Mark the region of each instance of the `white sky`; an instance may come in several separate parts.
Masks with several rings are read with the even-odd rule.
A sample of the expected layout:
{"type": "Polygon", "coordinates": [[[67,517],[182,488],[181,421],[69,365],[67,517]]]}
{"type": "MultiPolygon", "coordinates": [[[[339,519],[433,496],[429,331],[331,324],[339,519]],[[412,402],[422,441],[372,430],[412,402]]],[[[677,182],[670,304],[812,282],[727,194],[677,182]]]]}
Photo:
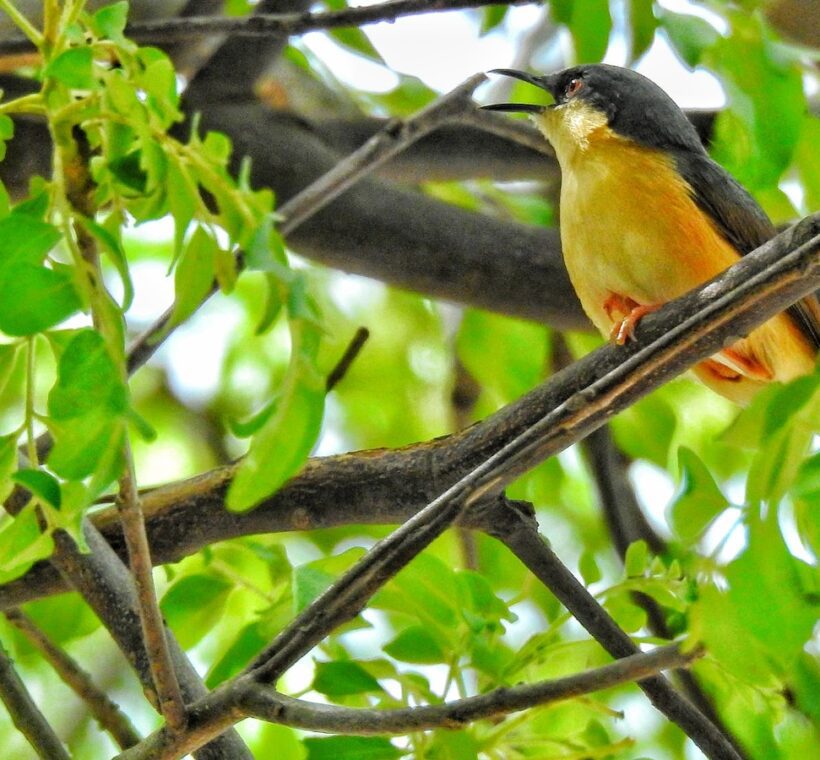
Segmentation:
{"type": "MultiPolygon", "coordinates": [[[[436,90],[447,91],[477,72],[511,65],[519,39],[540,20],[543,9],[540,5],[510,7],[505,24],[507,28],[480,37],[478,14],[461,11],[445,12],[401,18],[392,23],[375,24],[362,28],[391,69],[417,77],[436,90]]],[[[657,82],[683,107],[721,107],[726,100],[718,80],[704,70],[689,71],[678,59],[663,39],[658,38],[646,55],[639,61],[637,69],[657,82]]],[[[388,70],[343,49],[320,31],[303,36],[302,43],[324,60],[338,79],[358,88],[386,92],[396,85],[396,77],[388,70]]],[[[695,13],[721,28],[723,19],[693,7],[685,0],[664,0],[663,5],[676,13],[695,13]]],[[[622,38],[614,33],[605,61],[624,66],[626,51],[622,38]]],[[[559,43],[568,61],[571,52],[568,33],[560,32],[559,43]]]]}

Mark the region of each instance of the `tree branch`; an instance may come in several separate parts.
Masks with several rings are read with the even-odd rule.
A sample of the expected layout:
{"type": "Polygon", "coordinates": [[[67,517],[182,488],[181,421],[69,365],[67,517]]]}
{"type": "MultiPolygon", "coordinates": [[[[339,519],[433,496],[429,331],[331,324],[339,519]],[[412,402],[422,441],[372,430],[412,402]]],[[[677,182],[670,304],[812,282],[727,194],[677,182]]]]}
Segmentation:
{"type": "Polygon", "coordinates": [[[116,504],[128,553],[129,563],[133,576],[141,628],[151,674],[161,713],[174,731],[184,727],[186,719],[185,707],[169,650],[164,624],[158,603],[152,575],[152,561],[136,481],[133,458],[127,434],[123,444],[124,472],[120,479],[120,488],[116,504]]]}
{"type": "Polygon", "coordinates": [[[650,677],[670,668],[688,667],[705,652],[700,648],[683,654],[675,644],[628,656],[607,665],[557,679],[493,690],[479,696],[469,697],[438,705],[383,710],[347,708],[308,702],[288,697],[256,683],[240,686],[239,705],[246,715],[307,730],[352,735],[391,734],[399,735],[421,730],[440,728],[458,729],[473,721],[502,716],[533,707],[557,702],[650,677]]]}
{"type": "Polygon", "coordinates": [[[119,706],[94,684],[89,674],[63,650],[54,644],[42,630],[27,616],[20,609],[12,609],[5,612],[6,619],[25,636],[28,641],[34,646],[51,665],[59,676],[86,704],[91,714],[103,730],[107,731],[114,739],[120,748],[124,749],[139,743],[141,738],[127,716],[120,710],[119,706]]]}
{"type": "MultiPolygon", "coordinates": [[[[157,704],[149,658],[141,632],[137,592],[129,570],[87,518],[82,525],[84,539],[90,551],[82,554],[72,538],[62,530],[56,530],[53,534],[55,548],[51,560],[70,585],[79,590],[136,672],[146,695],[153,704],[157,704]]],[[[167,632],[170,653],[185,701],[194,701],[208,693],[201,679],[170,632],[167,632]]],[[[251,760],[251,756],[243,741],[234,730],[217,737],[196,753],[197,760],[251,760]]]]}
{"type": "Polygon", "coordinates": [[[4,648],[0,644],[0,695],[14,724],[41,758],[45,760],[70,760],[70,756],[48,722],[31,697],[23,682],[15,670],[14,665],[4,648]]]}
{"type": "MultiPolygon", "coordinates": [[[[643,514],[627,474],[628,460],[617,448],[608,427],[602,427],[581,442],[581,449],[590,466],[603,513],[619,557],[623,562],[629,544],[638,540],[644,540],[655,555],[665,555],[668,548],[663,540],[652,528],[643,514]]],[[[692,672],[688,670],[681,670],[674,673],[678,685],[695,706],[726,736],[740,756],[744,758],[748,756],[716,710],[714,705],[692,672]]],[[[661,606],[650,596],[640,592],[633,592],[632,596],[636,603],[646,611],[649,630],[655,635],[667,639],[673,639],[661,606]]]]}
{"type": "MultiPolygon", "coordinates": [[[[820,230],[820,213],[772,239],[712,282],[641,320],[637,340],[624,347],[608,345],[584,358],[492,416],[457,435],[392,451],[362,452],[309,460],[302,472],[254,510],[240,514],[224,510],[224,495],[233,473],[233,466],[224,467],[182,482],[160,488],[142,497],[152,552],[155,562],[173,562],[215,541],[254,533],[317,529],[347,524],[387,524],[401,522],[524,430],[539,421],[546,412],[566,404],[583,410],[594,398],[589,391],[578,392],[601,378],[633,368],[631,357],[638,355],[646,362],[644,376],[653,374],[658,363],[651,355],[659,345],[673,331],[686,345],[678,355],[666,356],[677,372],[719,348],[727,336],[737,336],[816,287],[817,273],[803,275],[803,270],[816,272],[816,236],[820,230]],[[700,322],[701,328],[721,322],[706,345],[694,346],[692,324],[700,322]],[[709,314],[719,300],[726,312],[709,314]],[[733,318],[732,303],[744,305],[733,318]]],[[[0,586],[0,609],[66,588],[42,563],[19,580],[0,586]]],[[[110,511],[95,515],[95,522],[115,548],[123,546],[114,514],[110,511]]],[[[468,514],[464,523],[483,530],[486,526],[468,514]]],[[[660,385],[661,379],[651,376],[648,384],[660,385]]],[[[635,390],[627,376],[621,380],[635,390]]]]}
{"type": "MultiPolygon", "coordinates": [[[[271,14],[256,14],[240,17],[206,16],[189,16],[129,23],[125,30],[125,35],[138,42],[161,43],[212,34],[252,37],[275,35],[299,35],[316,30],[361,26],[385,21],[390,22],[404,16],[430,12],[476,8],[492,5],[512,5],[531,4],[537,0],[506,0],[502,3],[492,0],[394,0],[377,5],[356,7],[335,11],[311,13],[271,14]]],[[[0,56],[28,52],[36,48],[27,37],[20,36],[0,41],[0,56]]]]}
{"type": "MultiPolygon", "coordinates": [[[[487,78],[484,74],[476,74],[408,119],[392,121],[349,156],[335,165],[279,208],[277,213],[282,220],[278,227],[280,233],[286,237],[363,177],[440,124],[457,118],[462,114],[475,108],[470,96],[477,86],[487,78]]],[[[149,359],[170,333],[166,327],[173,313],[172,306],[137,338],[128,353],[128,372],[132,373],[149,359]]],[[[218,290],[218,283],[214,281],[206,299],[218,290]]],[[[243,268],[240,260],[236,267],[243,268]]]]}
{"type": "MultiPolygon", "coordinates": [[[[553,455],[604,423],[611,415],[683,369],[709,356],[728,339],[737,340],[732,331],[739,323],[743,332],[820,286],[820,234],[815,234],[810,240],[767,268],[756,261],[779,247],[770,243],[760,248],[750,265],[746,259],[703,288],[678,300],[677,304],[698,298],[704,290],[712,293],[710,300],[696,314],[657,336],[658,321],[672,311],[675,304],[665,306],[645,331],[650,343],[632,349],[630,358],[602,377],[594,379],[503,447],[380,542],[291,621],[245,671],[260,683],[274,683],[283,673],[330,632],[356,616],[379,588],[455,521],[463,510],[478,504],[546,457],[553,455]],[[734,280],[733,287],[726,288],[726,280],[734,280]]],[[[545,545],[535,530],[515,529],[502,534],[512,548],[551,589],[589,631],[614,655],[622,658],[637,651],[631,640],[545,545]]],[[[677,723],[712,760],[740,758],[722,733],[660,678],[652,678],[640,683],[655,706],[677,723]]],[[[179,737],[165,730],[161,746],[169,741],[177,752],[179,737]]]]}
{"type": "MultiPolygon", "coordinates": [[[[500,524],[494,533],[519,559],[558,599],[588,632],[614,657],[628,657],[640,651],[630,638],[560,560],[541,536],[520,518],[500,524]]],[[[677,692],[663,676],[652,676],[638,683],[656,709],[681,728],[686,735],[712,760],[742,760],[729,739],[701,712],[677,692]]]]}

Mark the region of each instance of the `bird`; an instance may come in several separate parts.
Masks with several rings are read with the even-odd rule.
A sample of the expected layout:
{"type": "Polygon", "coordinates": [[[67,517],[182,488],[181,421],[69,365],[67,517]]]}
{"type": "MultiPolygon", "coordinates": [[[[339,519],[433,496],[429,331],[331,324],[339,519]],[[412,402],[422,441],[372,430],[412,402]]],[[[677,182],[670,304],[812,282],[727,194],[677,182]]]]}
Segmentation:
{"type": "MultiPolygon", "coordinates": [[[[495,69],[491,72],[525,81],[552,94],[554,104],[501,103],[484,106],[487,110],[527,113],[553,148],[561,170],[560,231],[565,264],[584,311],[601,333],[621,345],[634,338],[635,327],[643,316],[711,279],[775,235],[775,227],[753,197],[724,169],[709,156],[691,122],[661,86],[634,70],[606,64],[579,65],[543,76],[512,69],[495,69]]],[[[820,303],[813,294],[692,368],[699,381],[737,404],[747,406],[759,391],[773,381],[786,382],[813,371],[820,341],[820,303]]]]}

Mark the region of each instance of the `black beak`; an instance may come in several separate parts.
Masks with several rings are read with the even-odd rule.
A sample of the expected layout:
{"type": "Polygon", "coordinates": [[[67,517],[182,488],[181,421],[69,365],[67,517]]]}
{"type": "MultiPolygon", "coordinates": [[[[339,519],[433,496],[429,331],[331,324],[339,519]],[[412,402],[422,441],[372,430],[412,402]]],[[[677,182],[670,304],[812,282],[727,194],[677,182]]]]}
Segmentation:
{"type": "MultiPolygon", "coordinates": [[[[550,76],[540,77],[524,72],[512,69],[494,69],[487,73],[496,73],[511,77],[523,81],[547,91],[555,97],[553,90],[555,85],[554,78],[550,76]]],[[[539,114],[551,106],[528,104],[501,103],[483,106],[482,110],[488,110],[506,112],[519,112],[539,114]]]]}

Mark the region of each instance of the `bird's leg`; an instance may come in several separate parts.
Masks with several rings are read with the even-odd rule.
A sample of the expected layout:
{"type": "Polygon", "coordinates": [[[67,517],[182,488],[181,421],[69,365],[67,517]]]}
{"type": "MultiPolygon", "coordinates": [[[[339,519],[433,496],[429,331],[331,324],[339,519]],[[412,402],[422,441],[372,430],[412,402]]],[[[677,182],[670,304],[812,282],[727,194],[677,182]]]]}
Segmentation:
{"type": "Polygon", "coordinates": [[[634,337],[634,331],[641,318],[647,314],[657,310],[663,304],[640,304],[630,297],[615,293],[612,293],[604,302],[603,307],[613,324],[610,334],[610,339],[618,345],[624,345],[629,339],[634,337]],[[615,318],[615,314],[620,315],[620,319],[615,318]]]}

